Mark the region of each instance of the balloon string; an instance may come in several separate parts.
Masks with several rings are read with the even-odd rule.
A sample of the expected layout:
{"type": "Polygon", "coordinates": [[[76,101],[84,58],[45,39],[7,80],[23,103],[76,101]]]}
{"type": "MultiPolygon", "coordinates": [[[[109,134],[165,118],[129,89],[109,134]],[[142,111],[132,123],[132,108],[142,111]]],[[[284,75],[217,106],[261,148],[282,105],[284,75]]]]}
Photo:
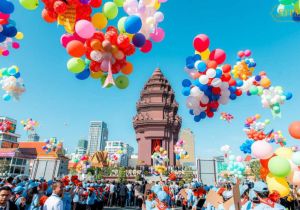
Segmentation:
{"type": "Polygon", "coordinates": [[[108,63],[109,67],[108,70],[108,74],[104,84],[103,87],[104,88],[108,86],[110,84],[115,85],[115,84],[112,73],[111,66],[111,62],[109,59],[109,65],[108,63]]]}

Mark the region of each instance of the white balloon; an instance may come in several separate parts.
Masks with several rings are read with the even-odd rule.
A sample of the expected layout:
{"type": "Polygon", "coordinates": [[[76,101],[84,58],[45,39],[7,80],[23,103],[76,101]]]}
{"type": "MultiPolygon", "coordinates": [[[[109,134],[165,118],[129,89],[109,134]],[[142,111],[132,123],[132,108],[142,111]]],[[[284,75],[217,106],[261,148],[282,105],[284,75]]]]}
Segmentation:
{"type": "Polygon", "coordinates": [[[200,99],[203,95],[204,93],[196,86],[192,88],[190,92],[190,95],[198,99],[199,101],[200,99]]]}
{"type": "Polygon", "coordinates": [[[206,75],[209,77],[207,78],[214,78],[216,75],[216,70],[211,68],[210,68],[206,71],[206,75]]]}
{"type": "Polygon", "coordinates": [[[204,104],[208,104],[209,100],[209,98],[205,95],[202,96],[204,97],[201,97],[200,101],[204,104]]]}
{"type": "Polygon", "coordinates": [[[193,109],[199,106],[198,102],[194,97],[190,96],[188,98],[187,96],[186,103],[187,108],[192,109],[193,109]]]}
{"type": "Polygon", "coordinates": [[[199,78],[199,82],[204,85],[206,85],[207,84],[209,80],[208,76],[204,75],[201,75],[199,78]]]}
{"type": "Polygon", "coordinates": [[[158,23],[162,22],[164,19],[164,14],[161,12],[159,11],[155,13],[154,16],[155,21],[158,23]]]}
{"type": "Polygon", "coordinates": [[[211,83],[212,86],[215,87],[220,87],[222,83],[221,79],[219,78],[214,78],[211,83]]]}

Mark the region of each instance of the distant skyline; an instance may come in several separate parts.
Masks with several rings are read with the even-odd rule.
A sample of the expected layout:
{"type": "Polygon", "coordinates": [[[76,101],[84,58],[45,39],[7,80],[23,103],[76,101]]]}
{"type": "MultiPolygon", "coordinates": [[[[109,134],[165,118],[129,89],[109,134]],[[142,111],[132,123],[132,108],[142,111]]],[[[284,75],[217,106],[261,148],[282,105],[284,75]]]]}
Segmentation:
{"type": "Polygon", "coordinates": [[[36,11],[25,11],[17,2],[15,11],[11,17],[16,21],[18,29],[24,33],[24,40],[20,41],[21,49],[12,51],[9,57],[0,57],[0,68],[14,65],[18,65],[28,91],[17,101],[5,102],[0,99],[0,115],[12,117],[18,120],[17,133],[22,135],[21,140],[27,140],[27,135],[20,124],[20,120],[30,118],[39,121],[40,126],[36,129],[42,140],[54,136],[63,141],[68,151],[75,151],[78,140],[82,137],[88,137],[89,125],[90,121],[100,120],[107,123],[109,132],[109,140],[119,139],[133,146],[137,152],[137,145],[134,130],[132,126],[132,119],[136,113],[136,105],[143,87],[152,74],[156,67],[160,67],[163,73],[170,83],[176,94],[176,99],[179,104],[179,114],[183,119],[182,128],[190,128],[195,135],[196,146],[196,156],[209,157],[220,155],[220,147],[225,144],[231,145],[235,152],[239,152],[239,147],[246,138],[243,129],[245,119],[258,113],[262,115],[262,119],[271,119],[271,123],[268,128],[282,131],[291,146],[300,143],[288,136],[288,126],[292,121],[300,120],[300,95],[299,84],[300,72],[299,68],[300,30],[299,23],[293,22],[278,22],[272,17],[271,12],[278,2],[255,0],[250,1],[222,0],[210,1],[198,0],[180,1],[170,0],[161,7],[165,15],[165,19],[161,26],[166,30],[166,36],[164,42],[153,44],[153,50],[147,54],[138,52],[127,59],[134,64],[134,72],[129,76],[130,84],[126,90],[120,90],[116,88],[103,89],[100,82],[92,79],[81,81],[77,80],[66,68],[66,63],[69,58],[65,50],[60,44],[60,37],[64,31],[63,27],[52,24],[48,24],[41,18],[42,2],[36,11]],[[185,105],[186,97],[181,94],[181,81],[188,77],[184,70],[185,58],[194,53],[192,43],[194,37],[201,33],[206,33],[210,38],[211,44],[209,49],[220,48],[226,51],[227,55],[226,63],[235,64],[237,50],[251,49],[257,64],[256,72],[264,70],[275,85],[282,85],[284,89],[293,93],[294,97],[282,106],[282,118],[273,119],[270,110],[262,108],[260,98],[243,96],[225,106],[220,107],[219,112],[227,112],[233,114],[235,118],[230,124],[219,119],[219,113],[212,119],[206,119],[196,124],[185,105]]]}

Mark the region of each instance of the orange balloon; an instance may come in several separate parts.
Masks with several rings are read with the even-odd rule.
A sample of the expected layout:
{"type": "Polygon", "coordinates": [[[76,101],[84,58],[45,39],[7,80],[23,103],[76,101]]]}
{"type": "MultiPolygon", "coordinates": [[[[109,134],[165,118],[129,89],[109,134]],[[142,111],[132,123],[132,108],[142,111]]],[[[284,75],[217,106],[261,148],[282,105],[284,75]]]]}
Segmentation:
{"type": "Polygon", "coordinates": [[[91,47],[95,50],[101,50],[102,49],[102,45],[100,41],[96,39],[93,39],[91,42],[91,47]]]}
{"type": "Polygon", "coordinates": [[[77,40],[73,40],[68,43],[66,48],[68,53],[70,53],[68,54],[74,57],[80,57],[84,55],[86,50],[85,49],[84,44],[81,42],[77,40]]]}
{"type": "Polygon", "coordinates": [[[52,23],[56,21],[57,19],[58,18],[54,18],[50,16],[48,11],[45,9],[43,9],[42,14],[42,16],[45,21],[49,23],[52,23]]]}
{"type": "Polygon", "coordinates": [[[124,74],[128,75],[132,73],[133,69],[133,65],[129,62],[127,62],[125,67],[121,69],[121,72],[124,74]]]}
{"type": "Polygon", "coordinates": [[[300,121],[296,121],[292,123],[291,123],[289,127],[289,132],[292,137],[296,139],[300,139],[300,121]]]}
{"type": "Polygon", "coordinates": [[[261,86],[265,88],[269,88],[271,85],[271,80],[269,78],[265,77],[263,78],[262,78],[260,82],[261,86]]]}
{"type": "Polygon", "coordinates": [[[260,170],[260,177],[264,180],[266,180],[266,178],[269,172],[268,168],[261,167],[260,170]]]}

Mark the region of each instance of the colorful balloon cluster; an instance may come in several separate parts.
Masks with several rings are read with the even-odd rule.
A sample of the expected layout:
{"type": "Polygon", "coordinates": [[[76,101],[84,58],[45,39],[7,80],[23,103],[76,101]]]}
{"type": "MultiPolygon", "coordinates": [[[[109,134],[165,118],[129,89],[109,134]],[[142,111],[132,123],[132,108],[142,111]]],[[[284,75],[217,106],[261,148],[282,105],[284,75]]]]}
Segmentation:
{"type": "Polygon", "coordinates": [[[300,1],[298,0],[279,0],[279,4],[277,8],[277,14],[281,17],[292,17],[293,20],[298,22],[299,20],[300,22],[300,1]]]}
{"type": "Polygon", "coordinates": [[[9,101],[13,98],[17,100],[19,100],[20,96],[25,92],[25,86],[21,77],[21,75],[17,66],[12,66],[8,68],[4,68],[0,69],[0,84],[2,87],[2,89],[6,92],[2,97],[4,101],[9,101]]]}
{"type": "Polygon", "coordinates": [[[63,146],[63,143],[62,142],[57,140],[57,138],[53,137],[49,139],[46,139],[45,141],[46,145],[42,147],[42,148],[46,153],[47,154],[51,152],[57,152],[61,150],[62,150],[63,146]]]}
{"type": "Polygon", "coordinates": [[[265,72],[261,72],[260,75],[253,76],[254,69],[256,64],[253,58],[250,58],[251,54],[251,50],[247,50],[238,52],[238,61],[232,70],[230,64],[223,64],[226,58],[225,52],[221,49],[217,49],[210,52],[209,48],[210,42],[208,36],[201,34],[194,38],[195,55],[186,58],[186,71],[192,79],[186,79],[182,81],[183,90],[182,91],[183,95],[187,96],[186,105],[190,110],[190,114],[194,116],[194,120],[197,122],[207,117],[212,118],[221,104],[226,105],[230,100],[234,100],[245,92],[249,95],[260,95],[263,107],[271,109],[274,116],[280,116],[280,105],[292,98],[292,93],[284,93],[282,87],[273,87],[269,78],[267,77],[265,72]]]}
{"type": "Polygon", "coordinates": [[[228,158],[227,163],[228,161],[227,170],[230,173],[228,174],[237,178],[242,179],[244,177],[244,173],[246,169],[246,166],[244,162],[243,163],[243,158],[240,156],[230,155],[228,158]]]}
{"type": "Polygon", "coordinates": [[[255,116],[247,118],[244,126],[244,130],[248,138],[254,140],[254,141],[258,140],[262,140],[267,138],[267,134],[264,131],[266,127],[270,122],[270,120],[266,120],[263,122],[257,121],[262,117],[258,114],[255,115],[255,116]]]}
{"type": "Polygon", "coordinates": [[[2,120],[4,121],[0,121],[0,131],[5,133],[6,132],[12,132],[14,129],[11,122],[7,120],[2,120]]]}
{"type": "Polygon", "coordinates": [[[234,116],[232,114],[224,112],[221,112],[221,114],[220,119],[228,122],[229,124],[234,118],[234,116]]]}
{"type": "Polygon", "coordinates": [[[163,148],[159,146],[158,146],[153,150],[155,150],[151,157],[153,161],[153,163],[154,169],[156,173],[160,174],[164,173],[167,169],[165,165],[165,164],[169,162],[168,155],[168,151],[167,151],[163,148]]]}
{"type": "Polygon", "coordinates": [[[221,104],[227,104],[230,100],[234,100],[243,93],[236,88],[242,84],[233,79],[230,73],[232,67],[228,64],[222,65],[226,58],[226,55],[224,51],[220,49],[215,49],[210,53],[209,47],[210,43],[209,39],[205,34],[200,34],[194,38],[194,47],[196,51],[195,55],[187,57],[186,62],[186,70],[187,72],[193,80],[186,79],[182,81],[183,89],[183,94],[188,97],[186,103],[187,107],[190,109],[190,113],[194,116],[194,120],[197,122],[207,117],[212,118],[221,104]]]}
{"type": "Polygon", "coordinates": [[[119,150],[115,153],[110,155],[109,158],[109,162],[113,165],[119,164],[121,161],[122,156],[126,153],[122,150],[119,150]]]}
{"type": "MultiPolygon", "coordinates": [[[[132,74],[133,69],[133,65],[127,61],[127,57],[133,55],[136,51],[138,47],[142,52],[146,53],[150,51],[152,47],[152,41],[158,42],[163,40],[165,32],[157,25],[163,21],[164,17],[163,13],[158,11],[161,3],[166,2],[166,0],[145,0],[141,1],[133,0],[114,0],[114,2],[107,2],[103,4],[102,13],[98,12],[93,14],[93,8],[99,8],[102,4],[102,0],[43,0],[45,7],[42,13],[43,18],[47,22],[56,22],[64,27],[67,33],[61,37],[61,43],[72,58],[67,63],[67,67],[70,72],[74,73],[77,79],[84,80],[90,77],[94,79],[100,79],[103,86],[108,88],[114,85],[121,89],[127,88],[129,81],[126,75],[132,74]],[[117,18],[119,11],[119,7],[123,7],[125,12],[128,16],[118,19],[118,29],[112,25],[108,26],[108,21],[117,18]],[[113,75],[118,75],[115,79],[113,75]]],[[[20,0],[21,4],[27,9],[35,9],[38,4],[38,0],[20,0]]]]}
{"type": "Polygon", "coordinates": [[[251,154],[251,147],[254,142],[253,140],[247,140],[240,146],[240,150],[245,154],[251,154]]]}
{"type": "Polygon", "coordinates": [[[91,166],[91,164],[89,160],[89,156],[87,155],[83,155],[80,159],[79,163],[76,166],[76,171],[79,173],[83,174],[87,174],[87,168],[88,170],[91,166]]]}
{"type": "Polygon", "coordinates": [[[39,125],[39,122],[34,120],[30,118],[28,119],[25,121],[26,120],[21,120],[21,124],[23,125],[25,131],[35,131],[36,127],[40,126],[39,125]]]}
{"type": "Polygon", "coordinates": [[[20,45],[16,40],[20,40],[23,39],[23,34],[17,30],[15,20],[14,22],[11,18],[10,20],[10,16],[14,11],[14,4],[11,2],[7,0],[1,0],[0,9],[0,56],[8,56],[10,53],[10,48],[17,49],[21,46],[20,45]]]}
{"type": "Polygon", "coordinates": [[[179,141],[175,144],[174,148],[174,152],[176,155],[176,160],[185,159],[189,158],[188,152],[186,150],[185,151],[183,147],[184,145],[184,141],[182,140],[177,140],[179,141]]]}

